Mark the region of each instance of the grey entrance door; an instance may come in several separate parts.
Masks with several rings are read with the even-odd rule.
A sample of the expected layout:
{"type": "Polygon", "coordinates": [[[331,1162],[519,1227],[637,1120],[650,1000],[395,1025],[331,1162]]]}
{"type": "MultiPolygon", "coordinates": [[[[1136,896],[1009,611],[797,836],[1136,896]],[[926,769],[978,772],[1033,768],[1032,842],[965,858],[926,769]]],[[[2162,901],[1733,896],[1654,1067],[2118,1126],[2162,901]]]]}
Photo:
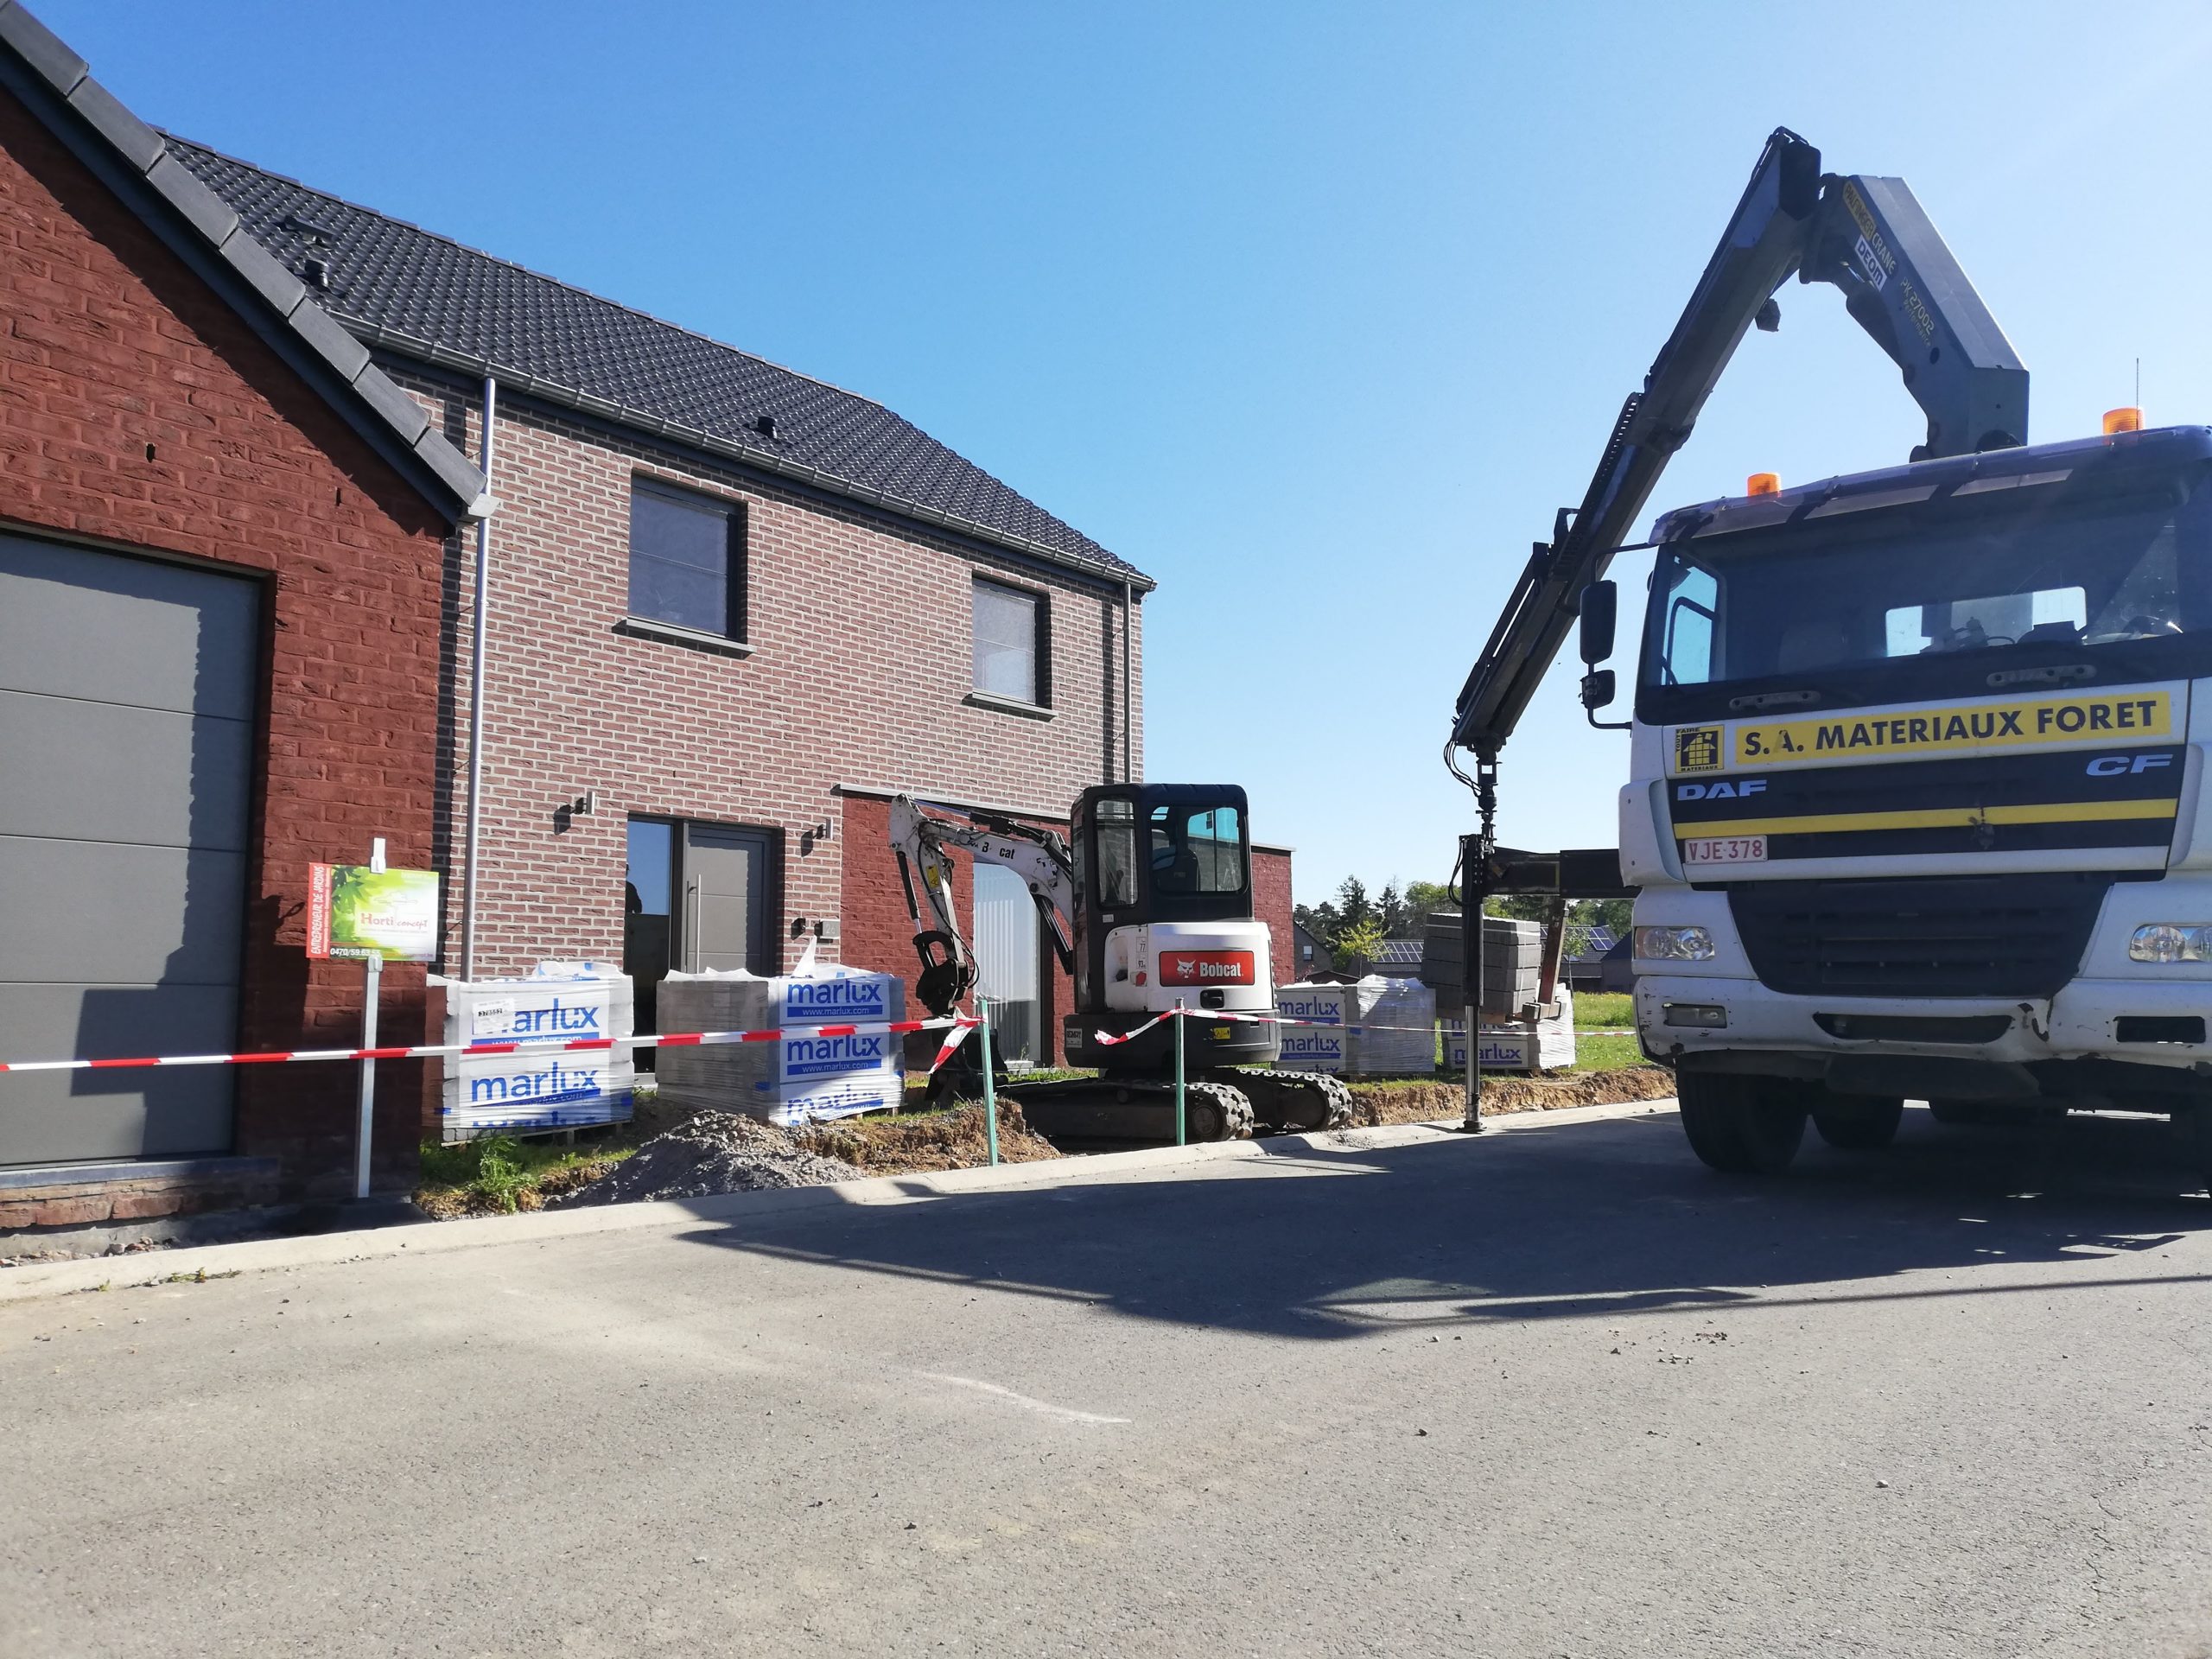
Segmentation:
{"type": "Polygon", "coordinates": [[[684,970],[746,969],[759,974],[775,971],[769,955],[770,920],[768,897],[770,842],[764,832],[711,824],[685,823],[683,860],[684,909],[680,931],[680,948],[684,970]]]}
{"type": "MultiPolygon", "coordinates": [[[[250,581],[0,534],[0,1058],[223,1052],[235,1041],[258,658],[257,588],[250,581]]],[[[231,1076],[214,1067],[0,1076],[0,1166],[227,1151],[231,1138],[231,1076]]]]}

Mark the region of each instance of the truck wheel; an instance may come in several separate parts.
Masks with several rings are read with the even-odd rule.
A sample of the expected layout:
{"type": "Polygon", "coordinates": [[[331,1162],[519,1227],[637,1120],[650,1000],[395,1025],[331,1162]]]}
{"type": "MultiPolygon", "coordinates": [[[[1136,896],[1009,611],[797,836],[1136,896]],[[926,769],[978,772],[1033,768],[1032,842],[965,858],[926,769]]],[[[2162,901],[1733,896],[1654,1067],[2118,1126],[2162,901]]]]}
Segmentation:
{"type": "Polygon", "coordinates": [[[1898,1132],[1903,1113],[1903,1098],[1831,1096],[1829,1103],[1811,1109],[1812,1122],[1821,1138],[1831,1147],[1848,1151],[1876,1151],[1890,1147],[1898,1132]]]}
{"type": "Polygon", "coordinates": [[[1726,1173],[1773,1174],[1787,1167],[1795,1157],[1803,1135],[1807,1115],[1805,1108],[1789,1103],[1780,1093],[1787,1085],[1775,1080],[1743,1076],[1691,1072],[1678,1077],[1678,1097],[1682,1126],[1694,1154],[1710,1167],[1726,1173]]]}

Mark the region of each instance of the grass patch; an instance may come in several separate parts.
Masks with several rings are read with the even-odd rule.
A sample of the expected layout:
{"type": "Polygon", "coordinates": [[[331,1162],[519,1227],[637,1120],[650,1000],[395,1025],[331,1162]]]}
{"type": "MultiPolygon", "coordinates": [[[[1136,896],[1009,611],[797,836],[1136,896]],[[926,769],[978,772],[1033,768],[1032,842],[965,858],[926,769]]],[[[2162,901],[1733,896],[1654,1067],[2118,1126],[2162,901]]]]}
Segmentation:
{"type": "Polygon", "coordinates": [[[539,1209],[548,1198],[595,1179],[637,1148],[626,1125],[620,1125],[601,1141],[573,1145],[552,1140],[493,1135],[455,1144],[424,1143],[420,1151],[421,1176],[413,1198],[419,1207],[439,1220],[464,1215],[508,1214],[539,1209]]]}
{"type": "Polygon", "coordinates": [[[1577,1029],[1609,1028],[1628,1029],[1635,1025],[1633,998],[1629,994],[1608,993],[1586,993],[1575,995],[1573,1011],[1577,1029]]]}

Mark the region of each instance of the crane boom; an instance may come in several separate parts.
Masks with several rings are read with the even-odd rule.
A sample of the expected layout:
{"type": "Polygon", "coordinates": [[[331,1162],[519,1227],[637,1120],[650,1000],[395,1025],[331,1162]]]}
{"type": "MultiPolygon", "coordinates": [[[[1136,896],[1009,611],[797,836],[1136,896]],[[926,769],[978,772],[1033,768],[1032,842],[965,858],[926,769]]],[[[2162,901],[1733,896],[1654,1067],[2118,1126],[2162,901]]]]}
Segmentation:
{"type": "Polygon", "coordinates": [[[1471,749],[1491,769],[1564,643],[1586,586],[1599,579],[1643,513],[1650,494],[1749,328],[1777,326],[1773,294],[1792,275],[1839,287],[1849,314],[1898,365],[1906,387],[1928,417],[1927,441],[1912,452],[1913,461],[2024,444],[2027,435],[2028,372],[1903,180],[1821,175],[1819,149],[1786,129],[1777,129],[1678,323],[1637,392],[1627,397],[1580,506],[1558,514],[1551,543],[1536,545],[1457,702],[1451,747],[1471,749]]]}

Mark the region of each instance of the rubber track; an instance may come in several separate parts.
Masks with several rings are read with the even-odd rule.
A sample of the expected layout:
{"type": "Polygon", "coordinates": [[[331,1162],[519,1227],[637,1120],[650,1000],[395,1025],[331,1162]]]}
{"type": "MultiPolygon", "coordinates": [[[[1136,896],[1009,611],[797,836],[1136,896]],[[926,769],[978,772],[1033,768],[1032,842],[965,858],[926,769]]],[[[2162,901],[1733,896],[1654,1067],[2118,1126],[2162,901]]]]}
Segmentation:
{"type": "Polygon", "coordinates": [[[1227,1074],[1250,1098],[1256,1120],[1267,1128],[1306,1132],[1347,1128],[1353,1122],[1354,1101],[1348,1086],[1335,1076],[1245,1068],[1227,1074]]]}

